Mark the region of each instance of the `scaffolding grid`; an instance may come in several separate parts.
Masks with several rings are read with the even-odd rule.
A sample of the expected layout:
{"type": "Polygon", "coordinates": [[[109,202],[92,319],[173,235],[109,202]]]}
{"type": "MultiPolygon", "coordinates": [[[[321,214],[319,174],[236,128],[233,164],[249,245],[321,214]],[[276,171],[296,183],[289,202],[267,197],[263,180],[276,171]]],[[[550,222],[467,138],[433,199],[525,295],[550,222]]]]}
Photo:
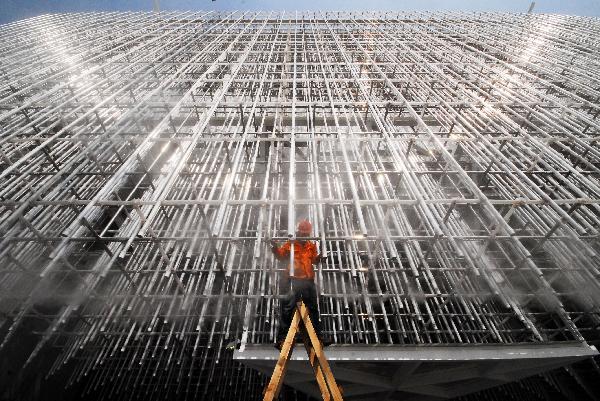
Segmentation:
{"type": "Polygon", "coordinates": [[[2,348],[17,340],[25,321],[40,323],[27,364],[47,347],[59,350],[49,375],[73,363],[70,385],[90,374],[89,392],[104,384],[107,398],[141,385],[159,392],[174,388],[185,395],[241,391],[262,381],[245,368],[233,366],[225,346],[273,342],[277,330],[279,302],[287,290],[280,273],[287,267],[270,254],[269,240],[294,240],[296,222],[303,217],[313,222],[313,239],[327,259],[317,269],[316,279],[323,330],[338,344],[460,344],[592,341],[600,321],[599,241],[600,201],[600,19],[535,14],[461,13],[206,12],[55,14],[0,26],[0,317],[2,348]]]}

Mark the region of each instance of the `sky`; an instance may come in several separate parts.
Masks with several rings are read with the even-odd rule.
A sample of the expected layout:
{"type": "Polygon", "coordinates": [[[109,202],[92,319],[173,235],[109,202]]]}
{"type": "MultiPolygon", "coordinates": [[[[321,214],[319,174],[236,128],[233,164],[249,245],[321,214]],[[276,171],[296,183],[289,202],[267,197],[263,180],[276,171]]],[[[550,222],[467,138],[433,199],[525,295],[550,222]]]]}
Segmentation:
{"type": "MultiPolygon", "coordinates": [[[[532,0],[214,0],[159,0],[161,10],[207,10],[211,9],[224,10],[328,10],[390,10],[394,11],[407,10],[432,10],[491,11],[526,12],[532,0]]],[[[0,24],[48,13],[94,11],[152,11],[154,0],[0,0],[0,24]]],[[[534,12],[545,13],[553,13],[600,17],[600,0],[537,0],[534,12]]]]}

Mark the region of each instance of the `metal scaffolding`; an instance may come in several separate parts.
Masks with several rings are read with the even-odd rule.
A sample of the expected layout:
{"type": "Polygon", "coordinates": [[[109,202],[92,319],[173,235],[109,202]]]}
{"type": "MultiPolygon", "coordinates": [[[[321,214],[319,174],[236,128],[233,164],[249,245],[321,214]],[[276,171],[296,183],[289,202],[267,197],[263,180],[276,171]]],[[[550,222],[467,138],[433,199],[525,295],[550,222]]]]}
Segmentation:
{"type": "Polygon", "coordinates": [[[24,335],[23,322],[34,321],[43,329],[26,333],[36,338],[26,363],[48,348],[59,350],[49,375],[70,363],[72,384],[88,375],[89,391],[102,387],[107,399],[144,386],[159,395],[174,389],[185,397],[216,391],[245,394],[248,387],[263,382],[250,371],[234,364],[224,346],[274,342],[279,303],[286,290],[279,273],[287,266],[273,259],[267,241],[293,239],[299,218],[311,219],[320,251],[328,255],[316,277],[323,330],[339,344],[462,344],[595,341],[600,320],[600,146],[600,19],[536,14],[388,13],[161,12],[157,13],[94,13],[46,15],[0,26],[0,340],[4,349],[24,335]]]}

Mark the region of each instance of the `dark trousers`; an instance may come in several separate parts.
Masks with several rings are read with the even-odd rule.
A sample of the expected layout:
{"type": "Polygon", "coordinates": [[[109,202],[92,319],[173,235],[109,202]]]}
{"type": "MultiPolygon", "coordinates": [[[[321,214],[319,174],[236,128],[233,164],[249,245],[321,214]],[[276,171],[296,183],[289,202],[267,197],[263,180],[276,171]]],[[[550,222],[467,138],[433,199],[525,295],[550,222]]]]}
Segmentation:
{"type": "Polygon", "coordinates": [[[319,321],[319,317],[316,288],[313,280],[291,279],[291,290],[281,304],[281,312],[280,325],[278,335],[278,340],[284,340],[290,327],[296,307],[296,303],[302,300],[307,307],[312,324],[318,337],[321,338],[321,330],[319,321]]]}

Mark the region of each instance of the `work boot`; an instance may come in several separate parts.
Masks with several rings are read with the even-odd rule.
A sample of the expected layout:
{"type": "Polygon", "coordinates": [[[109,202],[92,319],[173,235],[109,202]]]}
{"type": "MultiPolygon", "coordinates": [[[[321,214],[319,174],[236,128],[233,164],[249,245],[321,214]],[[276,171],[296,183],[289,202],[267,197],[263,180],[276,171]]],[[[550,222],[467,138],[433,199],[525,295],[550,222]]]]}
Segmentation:
{"type": "Polygon", "coordinates": [[[323,347],[327,347],[332,344],[333,344],[333,341],[328,337],[319,337],[319,339],[322,349],[323,347]]]}

